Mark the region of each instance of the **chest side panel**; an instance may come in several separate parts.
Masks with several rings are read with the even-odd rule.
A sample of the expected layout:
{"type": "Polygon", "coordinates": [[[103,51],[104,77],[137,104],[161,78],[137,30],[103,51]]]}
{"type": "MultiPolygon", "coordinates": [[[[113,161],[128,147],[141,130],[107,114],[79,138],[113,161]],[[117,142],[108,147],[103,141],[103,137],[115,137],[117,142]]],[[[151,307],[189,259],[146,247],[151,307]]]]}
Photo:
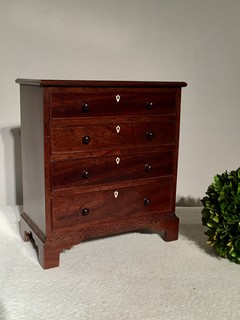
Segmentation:
{"type": "Polygon", "coordinates": [[[44,152],[44,117],[43,94],[43,89],[40,87],[36,87],[25,85],[20,85],[20,92],[21,114],[21,142],[22,164],[23,190],[23,210],[44,234],[46,233],[45,212],[45,185],[44,152]]]}

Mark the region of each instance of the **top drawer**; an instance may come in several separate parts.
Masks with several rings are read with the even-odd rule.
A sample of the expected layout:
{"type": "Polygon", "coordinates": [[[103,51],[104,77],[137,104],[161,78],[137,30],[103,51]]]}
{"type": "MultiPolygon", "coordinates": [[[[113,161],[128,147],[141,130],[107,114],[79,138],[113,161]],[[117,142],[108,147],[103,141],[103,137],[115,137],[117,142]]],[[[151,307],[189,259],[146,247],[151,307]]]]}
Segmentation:
{"type": "Polygon", "coordinates": [[[115,89],[117,88],[96,89],[94,92],[93,89],[73,89],[63,88],[50,93],[51,118],[70,118],[87,117],[110,116],[148,115],[165,114],[176,114],[176,89],[172,88],[164,88],[152,90],[146,89],[115,89]]]}

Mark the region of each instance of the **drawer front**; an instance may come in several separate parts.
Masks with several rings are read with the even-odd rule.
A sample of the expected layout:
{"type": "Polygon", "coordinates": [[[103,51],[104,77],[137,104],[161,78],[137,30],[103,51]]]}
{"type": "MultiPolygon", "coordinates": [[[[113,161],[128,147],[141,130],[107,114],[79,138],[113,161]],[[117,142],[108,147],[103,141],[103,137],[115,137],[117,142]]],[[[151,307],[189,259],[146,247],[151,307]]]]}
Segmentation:
{"type": "Polygon", "coordinates": [[[89,158],[69,160],[59,161],[55,161],[51,163],[51,172],[52,190],[57,190],[66,188],[86,186],[101,184],[115,183],[121,181],[125,181],[134,179],[146,179],[148,178],[165,176],[173,174],[173,151],[167,152],[156,152],[141,154],[136,154],[128,155],[124,154],[117,156],[110,156],[95,158],[89,158]]]}
{"type": "Polygon", "coordinates": [[[50,97],[51,113],[51,118],[97,117],[100,116],[114,116],[137,115],[176,114],[176,91],[172,89],[150,92],[143,89],[139,90],[116,90],[96,90],[96,92],[86,92],[76,93],[66,92],[51,93],[50,97]]]}
{"type": "Polygon", "coordinates": [[[123,123],[119,125],[115,123],[100,124],[95,126],[94,125],[90,125],[71,127],[57,127],[51,129],[51,154],[73,152],[85,152],[100,149],[106,149],[130,147],[141,146],[146,147],[167,144],[174,144],[175,140],[175,123],[171,122],[145,121],[146,122],[130,123],[123,123]]]}
{"type": "Polygon", "coordinates": [[[88,223],[94,223],[111,221],[116,224],[118,219],[127,219],[133,217],[144,215],[155,212],[158,213],[162,213],[171,210],[172,198],[172,184],[170,181],[159,184],[139,186],[128,188],[118,188],[101,191],[63,196],[55,196],[52,200],[52,215],[53,229],[59,229],[81,225],[88,223]]]}

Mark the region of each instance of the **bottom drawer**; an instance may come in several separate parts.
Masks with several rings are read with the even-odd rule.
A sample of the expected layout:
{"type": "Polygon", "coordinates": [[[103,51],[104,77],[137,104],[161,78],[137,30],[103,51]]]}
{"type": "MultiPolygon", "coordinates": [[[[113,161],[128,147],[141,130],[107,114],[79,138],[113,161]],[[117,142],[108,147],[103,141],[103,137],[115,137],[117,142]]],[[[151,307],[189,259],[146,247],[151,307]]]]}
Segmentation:
{"type": "Polygon", "coordinates": [[[155,184],[130,187],[126,187],[104,190],[93,192],[60,196],[54,196],[52,200],[52,225],[53,229],[60,229],[88,223],[96,223],[106,221],[131,218],[132,216],[136,217],[136,215],[145,215],[151,212],[161,213],[171,210],[172,198],[172,181],[167,181],[155,184]]]}

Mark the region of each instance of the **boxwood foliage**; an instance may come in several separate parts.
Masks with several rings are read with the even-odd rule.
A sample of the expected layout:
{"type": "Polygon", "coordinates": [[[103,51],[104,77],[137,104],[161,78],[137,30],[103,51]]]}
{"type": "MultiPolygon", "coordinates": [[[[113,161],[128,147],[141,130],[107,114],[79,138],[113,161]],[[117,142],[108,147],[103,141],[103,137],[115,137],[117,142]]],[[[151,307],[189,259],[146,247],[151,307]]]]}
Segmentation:
{"type": "Polygon", "coordinates": [[[214,181],[208,188],[205,196],[201,201],[203,205],[202,214],[202,224],[208,228],[205,233],[208,237],[207,243],[211,245],[219,256],[226,258],[236,263],[240,263],[240,168],[237,169],[230,172],[225,171],[223,174],[218,174],[214,177],[214,181]]]}

